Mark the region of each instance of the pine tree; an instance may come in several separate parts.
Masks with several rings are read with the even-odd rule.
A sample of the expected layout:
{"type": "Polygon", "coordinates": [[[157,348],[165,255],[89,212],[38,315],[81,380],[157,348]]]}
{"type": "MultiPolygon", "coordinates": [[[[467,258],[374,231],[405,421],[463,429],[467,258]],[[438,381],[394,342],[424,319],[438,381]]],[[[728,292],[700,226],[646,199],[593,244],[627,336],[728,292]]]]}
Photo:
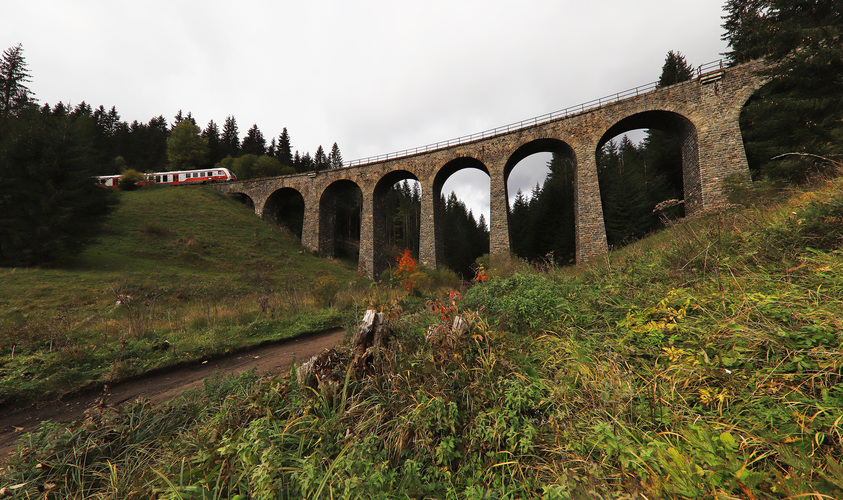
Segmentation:
{"type": "Polygon", "coordinates": [[[240,153],[240,144],[236,119],[231,115],[226,118],[224,124],[221,139],[224,154],[227,156],[237,157],[240,153]]]}
{"type": "Polygon", "coordinates": [[[694,68],[688,63],[683,55],[679,51],[675,52],[671,50],[667,54],[657,86],[663,87],[675,84],[692,79],[694,75],[694,68]]]}
{"type": "Polygon", "coordinates": [[[279,137],[276,153],[276,157],[284,166],[296,166],[292,153],[290,138],[286,126],[279,137]]]}
{"type": "Polygon", "coordinates": [[[5,50],[0,61],[0,136],[1,138],[6,122],[13,116],[17,114],[32,102],[32,95],[26,83],[30,82],[30,75],[28,71],[21,44],[5,50]]]}
{"type": "Polygon", "coordinates": [[[218,125],[212,120],[210,120],[206,127],[202,132],[200,136],[207,141],[208,149],[208,165],[211,166],[215,165],[221,161],[225,156],[225,149],[220,134],[218,125]]]}
{"type": "Polygon", "coordinates": [[[296,171],[300,173],[305,171],[302,164],[302,159],[297,149],[293,161],[293,167],[294,167],[296,171]]]}
{"type": "Polygon", "coordinates": [[[323,147],[319,145],[313,158],[314,168],[317,171],[321,171],[329,169],[329,163],[328,158],[325,153],[323,147]]]}
{"type": "Polygon", "coordinates": [[[336,142],[334,142],[330,153],[328,157],[329,168],[333,169],[342,168],[343,166],[343,161],[341,153],[339,148],[336,142]]]}
{"type": "Polygon", "coordinates": [[[721,38],[728,43],[731,50],[723,54],[733,63],[739,63],[762,57],[769,53],[769,26],[768,12],[771,4],[770,0],[729,0],[725,7],[727,14],[724,18],[723,28],[727,31],[721,38]]]}
{"type": "Polygon", "coordinates": [[[180,109],[174,118],[174,122],[171,128],[171,131],[175,129],[184,119],[183,114],[181,109],[180,109]]]}
{"type": "Polygon", "coordinates": [[[299,164],[299,168],[297,168],[297,171],[302,172],[307,172],[315,170],[315,165],[314,161],[309,152],[306,152],[300,159],[299,164]]]}
{"type": "Polygon", "coordinates": [[[252,154],[258,156],[266,155],[266,140],[255,123],[248,131],[242,142],[240,150],[242,154],[252,154]]]}

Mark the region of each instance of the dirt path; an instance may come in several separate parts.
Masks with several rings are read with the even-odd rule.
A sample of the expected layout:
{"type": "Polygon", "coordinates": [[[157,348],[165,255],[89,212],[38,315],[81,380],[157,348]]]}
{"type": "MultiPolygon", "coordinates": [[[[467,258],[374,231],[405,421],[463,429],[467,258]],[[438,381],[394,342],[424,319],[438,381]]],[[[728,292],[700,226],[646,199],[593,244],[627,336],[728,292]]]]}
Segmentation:
{"type": "Polygon", "coordinates": [[[0,464],[5,463],[8,456],[15,448],[18,438],[24,433],[32,430],[41,422],[47,420],[67,423],[81,418],[86,410],[100,404],[102,399],[107,406],[118,406],[124,402],[145,398],[153,402],[163,402],[171,399],[188,389],[202,385],[203,380],[218,371],[230,374],[237,374],[255,368],[260,375],[269,372],[275,374],[288,371],[296,361],[306,360],[327,348],[333,347],[342,341],[345,330],[338,328],[276,342],[233,354],[229,356],[164,371],[151,375],[143,376],[109,386],[103,390],[90,392],[53,401],[46,401],[26,406],[11,406],[0,408],[0,464]]]}

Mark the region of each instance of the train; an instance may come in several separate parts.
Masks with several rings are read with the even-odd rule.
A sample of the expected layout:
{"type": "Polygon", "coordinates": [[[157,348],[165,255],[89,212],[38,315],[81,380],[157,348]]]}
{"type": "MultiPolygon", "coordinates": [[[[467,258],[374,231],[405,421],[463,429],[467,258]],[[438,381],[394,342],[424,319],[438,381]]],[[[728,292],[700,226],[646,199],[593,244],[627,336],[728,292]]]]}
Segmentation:
{"type": "MultiPolygon", "coordinates": [[[[144,185],[169,185],[176,186],[181,185],[202,184],[212,182],[216,182],[236,180],[236,176],[227,168],[214,167],[210,169],[189,170],[145,173],[143,181],[137,183],[139,186],[144,185]]],[[[95,176],[94,178],[99,185],[106,187],[118,188],[121,175],[117,175],[95,176]]]]}

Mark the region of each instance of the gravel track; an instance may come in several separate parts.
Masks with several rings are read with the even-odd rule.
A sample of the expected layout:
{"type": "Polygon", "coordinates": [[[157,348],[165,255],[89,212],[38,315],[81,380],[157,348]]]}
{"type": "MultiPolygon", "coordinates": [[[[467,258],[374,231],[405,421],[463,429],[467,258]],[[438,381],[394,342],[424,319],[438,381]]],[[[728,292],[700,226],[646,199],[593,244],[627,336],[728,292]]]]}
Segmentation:
{"type": "Polygon", "coordinates": [[[188,389],[201,386],[204,379],[218,371],[228,374],[235,374],[254,369],[260,374],[268,373],[277,374],[289,371],[295,362],[305,360],[342,342],[345,331],[342,327],[320,332],[310,333],[245,350],[222,357],[157,371],[151,374],[139,376],[126,381],[104,386],[94,391],[88,391],[54,400],[21,405],[8,405],[0,408],[0,464],[4,463],[15,448],[18,440],[22,434],[32,430],[42,421],[69,423],[82,418],[86,410],[101,405],[116,407],[143,397],[156,404],[172,399],[188,389]]]}

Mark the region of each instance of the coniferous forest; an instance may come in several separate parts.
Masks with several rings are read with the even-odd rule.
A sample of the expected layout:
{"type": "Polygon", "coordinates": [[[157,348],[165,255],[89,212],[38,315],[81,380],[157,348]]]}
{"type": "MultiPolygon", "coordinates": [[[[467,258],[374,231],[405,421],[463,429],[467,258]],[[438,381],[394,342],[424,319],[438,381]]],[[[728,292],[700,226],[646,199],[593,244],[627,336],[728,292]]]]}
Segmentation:
{"type": "MultiPolygon", "coordinates": [[[[22,45],[18,45],[3,52],[0,85],[3,93],[0,113],[0,219],[5,229],[0,237],[0,266],[65,265],[99,229],[99,224],[116,202],[114,195],[96,187],[90,180],[95,175],[123,174],[126,179],[138,178],[139,173],[225,166],[241,180],[339,168],[343,167],[343,156],[335,141],[328,152],[320,145],[314,153],[294,151],[287,128],[268,141],[256,124],[251,126],[241,140],[236,117],[228,115],[221,126],[211,119],[202,130],[190,113],[177,112],[171,124],[161,114],[144,123],[123,121],[115,107],[94,107],[84,101],[78,104],[63,103],[39,105],[27,85],[31,80],[22,45]]],[[[445,264],[466,274],[477,257],[488,252],[488,231],[483,220],[475,220],[463,203],[452,197],[441,202],[448,230],[445,243],[449,256],[445,264]]],[[[389,196],[392,224],[388,230],[389,241],[396,253],[407,247],[418,255],[418,189],[412,194],[396,185],[389,196]]],[[[361,202],[358,189],[344,189],[339,195],[335,256],[353,260],[357,258],[361,202]]],[[[276,220],[301,236],[301,208],[293,206],[292,213],[275,213],[276,220]]],[[[131,189],[135,183],[125,182],[123,186],[131,189]]]]}
{"type": "MultiPolygon", "coordinates": [[[[241,139],[236,117],[228,115],[221,126],[211,119],[202,130],[191,114],[179,111],[170,124],[161,114],[144,123],[123,121],[116,108],[79,103],[38,104],[27,85],[32,79],[20,44],[5,51],[0,65],[0,152],[3,174],[0,184],[0,210],[6,230],[0,241],[0,262],[4,265],[51,265],[65,263],[97,230],[97,223],[115,202],[112,196],[87,186],[89,176],[223,166],[228,168],[241,180],[343,167],[342,153],[335,141],[328,152],[320,144],[315,153],[294,151],[288,129],[268,141],[255,123],[241,139]],[[47,189],[55,189],[51,204],[34,205],[32,192],[43,193],[42,178],[50,178],[47,189]]],[[[730,0],[726,5],[724,37],[731,49],[724,54],[731,65],[763,56],[773,63],[768,71],[772,81],[753,97],[740,117],[753,179],[799,181],[832,165],[828,160],[839,155],[843,138],[840,103],[843,50],[839,41],[839,11],[823,2],[809,7],[795,1],[730,0]]],[[[614,138],[598,151],[598,173],[609,247],[624,245],[662,227],[664,218],[681,217],[682,182],[681,157],[678,142],[669,131],[647,130],[644,140],[635,145],[626,135],[614,138]],[[657,205],[674,200],[669,211],[655,211],[657,205]]],[[[513,253],[529,261],[549,260],[566,265],[574,260],[573,171],[563,158],[552,157],[546,179],[528,194],[518,192],[510,209],[510,234],[513,253]]],[[[444,219],[446,265],[465,275],[476,258],[488,251],[488,221],[476,219],[457,198],[446,194],[440,202],[444,219]]],[[[408,248],[418,255],[419,192],[405,184],[390,190],[388,241],[395,255],[408,248]]],[[[355,258],[360,206],[352,192],[343,205],[347,212],[337,230],[339,255],[355,258]]],[[[666,86],[693,78],[693,68],[679,52],[668,52],[657,85],[666,86]]],[[[300,234],[299,224],[282,214],[276,217],[300,234]]]]}

